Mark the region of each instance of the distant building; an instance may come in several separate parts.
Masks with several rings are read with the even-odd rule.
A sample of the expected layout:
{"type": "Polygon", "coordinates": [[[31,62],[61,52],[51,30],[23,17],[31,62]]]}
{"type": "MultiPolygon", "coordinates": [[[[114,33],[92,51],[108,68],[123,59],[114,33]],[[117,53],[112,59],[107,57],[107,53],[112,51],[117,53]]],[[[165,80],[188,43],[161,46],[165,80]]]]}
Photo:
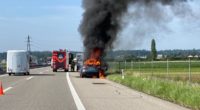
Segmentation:
{"type": "Polygon", "coordinates": [[[158,60],[165,58],[164,57],[162,54],[158,54],[157,57],[158,60]]]}
{"type": "Polygon", "coordinates": [[[197,55],[195,55],[194,58],[199,58],[199,56],[197,55]]]}
{"type": "Polygon", "coordinates": [[[200,56],[198,55],[196,55],[192,56],[194,55],[189,55],[188,58],[200,58],[200,56]]]}
{"type": "Polygon", "coordinates": [[[147,56],[138,56],[137,58],[143,59],[147,59],[147,56]]]}
{"type": "Polygon", "coordinates": [[[188,58],[193,58],[195,56],[189,55],[188,58]]]}

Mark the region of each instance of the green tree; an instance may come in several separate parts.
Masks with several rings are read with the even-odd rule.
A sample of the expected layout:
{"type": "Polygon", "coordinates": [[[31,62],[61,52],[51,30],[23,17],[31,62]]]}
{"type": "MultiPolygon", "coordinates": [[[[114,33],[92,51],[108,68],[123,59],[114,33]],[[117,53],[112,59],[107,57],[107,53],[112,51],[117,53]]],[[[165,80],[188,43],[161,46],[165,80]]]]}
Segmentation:
{"type": "Polygon", "coordinates": [[[156,44],[155,39],[152,39],[151,44],[151,58],[152,60],[156,60],[157,56],[156,44]]]}

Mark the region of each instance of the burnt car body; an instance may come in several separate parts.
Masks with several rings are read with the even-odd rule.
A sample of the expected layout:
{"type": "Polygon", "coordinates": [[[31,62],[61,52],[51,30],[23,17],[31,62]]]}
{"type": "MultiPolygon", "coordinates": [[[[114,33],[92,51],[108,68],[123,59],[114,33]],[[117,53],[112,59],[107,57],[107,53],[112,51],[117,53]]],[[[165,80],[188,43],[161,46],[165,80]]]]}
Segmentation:
{"type": "Polygon", "coordinates": [[[99,74],[100,70],[103,70],[104,72],[107,71],[108,67],[107,65],[102,67],[98,66],[90,65],[84,65],[80,70],[80,76],[81,78],[86,77],[94,77],[94,76],[98,78],[99,78],[99,74]]]}
{"type": "Polygon", "coordinates": [[[80,70],[80,77],[83,77],[81,78],[86,77],[91,77],[95,76],[98,77],[99,75],[99,69],[101,68],[94,66],[90,65],[92,66],[83,66],[80,70]]]}

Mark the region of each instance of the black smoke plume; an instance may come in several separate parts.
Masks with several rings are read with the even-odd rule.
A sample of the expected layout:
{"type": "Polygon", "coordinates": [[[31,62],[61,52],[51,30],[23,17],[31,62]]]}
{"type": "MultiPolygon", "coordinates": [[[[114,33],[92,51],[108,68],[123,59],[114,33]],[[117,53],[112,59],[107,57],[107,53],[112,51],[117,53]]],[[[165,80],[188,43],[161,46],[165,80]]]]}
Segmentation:
{"type": "Polygon", "coordinates": [[[188,1],[186,0],[83,0],[83,7],[85,11],[83,15],[83,19],[81,24],[79,28],[79,30],[83,38],[84,45],[85,49],[85,59],[87,59],[95,47],[96,48],[100,48],[105,56],[106,51],[113,48],[113,43],[116,39],[118,34],[122,27],[121,27],[120,23],[121,19],[126,12],[130,4],[141,4],[141,6],[154,6],[154,4],[159,3],[164,6],[165,5],[173,5],[177,3],[184,2],[188,1]]]}

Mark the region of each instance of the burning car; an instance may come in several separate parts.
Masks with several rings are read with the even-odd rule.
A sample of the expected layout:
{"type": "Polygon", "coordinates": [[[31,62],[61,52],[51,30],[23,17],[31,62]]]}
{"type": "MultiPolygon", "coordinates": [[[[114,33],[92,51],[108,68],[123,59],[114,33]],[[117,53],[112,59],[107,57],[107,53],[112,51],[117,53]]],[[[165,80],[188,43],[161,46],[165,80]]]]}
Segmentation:
{"type": "Polygon", "coordinates": [[[94,66],[83,66],[81,70],[80,71],[80,77],[83,77],[81,78],[86,77],[99,77],[99,68],[97,68],[94,66]]]}
{"type": "Polygon", "coordinates": [[[80,76],[83,77],[99,77],[99,72],[101,68],[100,66],[100,62],[94,59],[91,59],[87,60],[84,64],[84,65],[81,70],[80,72],[80,76]]]}
{"type": "Polygon", "coordinates": [[[105,71],[106,71],[105,67],[101,66],[103,65],[101,59],[100,60],[101,53],[101,49],[97,48],[95,48],[92,52],[89,58],[85,61],[83,66],[80,71],[80,77],[97,77],[103,79],[105,78],[105,71]]]}

